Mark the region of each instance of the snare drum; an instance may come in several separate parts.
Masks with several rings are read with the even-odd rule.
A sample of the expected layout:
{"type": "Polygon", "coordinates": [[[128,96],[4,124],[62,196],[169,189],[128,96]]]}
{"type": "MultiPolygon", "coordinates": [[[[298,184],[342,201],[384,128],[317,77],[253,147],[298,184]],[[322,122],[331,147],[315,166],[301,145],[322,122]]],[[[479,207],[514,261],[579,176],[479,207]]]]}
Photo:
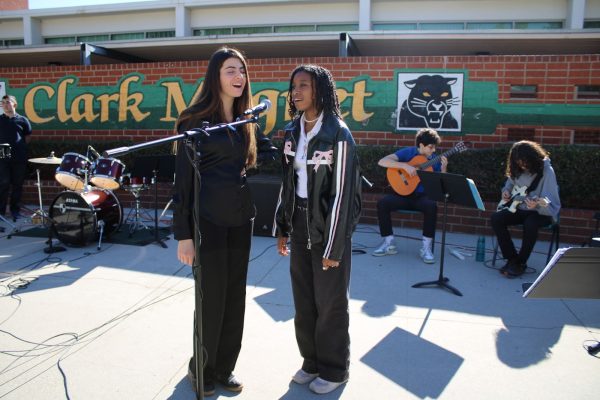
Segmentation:
{"type": "Polygon", "coordinates": [[[123,189],[129,191],[139,190],[143,190],[148,189],[151,183],[151,178],[143,177],[133,177],[129,174],[124,174],[121,178],[120,182],[123,189]]]}
{"type": "Polygon", "coordinates": [[[90,171],[91,161],[86,157],[76,153],[64,153],[61,163],[57,169],[55,175],[55,179],[61,184],[71,190],[82,190],[85,184],[85,174],[90,171]]]}
{"type": "Polygon", "coordinates": [[[49,215],[53,222],[53,228],[59,240],[67,245],[78,246],[84,246],[88,243],[98,238],[101,224],[103,224],[103,236],[106,237],[119,228],[122,222],[122,210],[119,200],[113,192],[101,189],[96,189],[85,192],[66,191],[59,194],[53,201],[49,211],[49,215]]]}
{"type": "Polygon", "coordinates": [[[0,145],[0,159],[10,159],[11,157],[11,146],[7,143],[3,143],[1,144],[0,145]]]}
{"type": "Polygon", "coordinates": [[[110,190],[114,190],[118,189],[120,185],[119,182],[121,176],[125,168],[125,166],[120,160],[112,158],[100,158],[95,162],[95,166],[90,180],[92,184],[101,188],[110,190]]]}

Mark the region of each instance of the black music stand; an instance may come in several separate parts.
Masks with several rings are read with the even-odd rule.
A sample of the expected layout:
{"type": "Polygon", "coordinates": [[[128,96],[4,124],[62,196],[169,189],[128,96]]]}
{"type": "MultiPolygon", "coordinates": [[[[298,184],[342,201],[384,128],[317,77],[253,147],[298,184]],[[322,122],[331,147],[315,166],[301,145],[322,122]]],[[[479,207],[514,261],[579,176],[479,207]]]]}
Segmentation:
{"type": "Polygon", "coordinates": [[[158,180],[173,182],[174,180],[175,168],[175,155],[150,155],[148,156],[140,156],[135,159],[135,163],[132,169],[132,175],[138,177],[147,177],[152,176],[152,182],[154,186],[154,228],[155,242],[163,248],[169,247],[159,238],[158,223],[158,180]]]}
{"type": "Polygon", "coordinates": [[[446,289],[458,296],[462,296],[462,293],[447,283],[449,279],[444,277],[443,273],[445,249],[445,242],[447,211],[447,206],[448,202],[468,207],[472,207],[484,210],[483,203],[475,186],[473,181],[461,175],[437,172],[431,172],[418,170],[417,172],[426,193],[429,198],[436,201],[444,201],[444,206],[442,232],[442,238],[440,262],[439,276],[436,281],[423,282],[412,285],[413,288],[419,288],[429,286],[438,286],[446,289]]]}

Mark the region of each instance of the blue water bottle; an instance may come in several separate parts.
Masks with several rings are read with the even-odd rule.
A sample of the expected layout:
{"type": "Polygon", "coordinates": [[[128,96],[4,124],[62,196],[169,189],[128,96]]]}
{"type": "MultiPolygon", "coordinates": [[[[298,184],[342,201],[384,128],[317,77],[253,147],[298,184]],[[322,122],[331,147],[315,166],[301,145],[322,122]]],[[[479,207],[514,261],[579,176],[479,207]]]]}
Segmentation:
{"type": "Polygon", "coordinates": [[[476,261],[479,262],[483,262],[485,259],[485,237],[481,235],[478,239],[477,243],[476,252],[476,261]]]}

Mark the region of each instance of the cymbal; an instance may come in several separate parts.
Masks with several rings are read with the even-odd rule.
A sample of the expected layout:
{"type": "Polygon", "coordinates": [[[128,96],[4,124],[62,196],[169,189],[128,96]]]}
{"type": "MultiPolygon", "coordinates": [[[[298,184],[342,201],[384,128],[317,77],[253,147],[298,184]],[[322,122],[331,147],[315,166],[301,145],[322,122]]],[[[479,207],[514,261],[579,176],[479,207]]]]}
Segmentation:
{"type": "Polygon", "coordinates": [[[62,161],[62,158],[55,157],[52,153],[52,155],[48,157],[34,158],[28,159],[28,161],[33,163],[40,164],[47,164],[60,165],[62,161]]]}

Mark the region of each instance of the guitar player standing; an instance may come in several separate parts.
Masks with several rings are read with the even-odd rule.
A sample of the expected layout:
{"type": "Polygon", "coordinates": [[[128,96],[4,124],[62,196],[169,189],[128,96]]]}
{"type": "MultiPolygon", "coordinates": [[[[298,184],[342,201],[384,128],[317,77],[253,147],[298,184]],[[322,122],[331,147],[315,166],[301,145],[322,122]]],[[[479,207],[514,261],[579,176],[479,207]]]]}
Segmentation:
{"type": "Polygon", "coordinates": [[[556,176],[551,164],[548,152],[535,142],[525,140],[514,143],[508,155],[506,165],[506,173],[507,179],[502,191],[502,200],[497,211],[491,217],[491,225],[497,237],[499,246],[507,263],[500,269],[500,273],[510,278],[518,277],[526,271],[528,259],[537,240],[539,228],[548,225],[557,219],[561,207],[556,176]],[[521,248],[518,252],[514,245],[507,226],[523,224],[523,236],[521,248]]]}
{"type": "MultiPolygon", "coordinates": [[[[434,129],[425,128],[418,131],[415,138],[415,146],[406,147],[386,156],[379,160],[378,165],[388,169],[388,178],[396,193],[386,195],[378,201],[377,206],[379,229],[384,242],[373,252],[373,256],[383,256],[397,253],[392,226],[391,212],[399,209],[423,212],[422,247],[419,253],[423,262],[430,264],[434,263],[435,259],[432,252],[432,246],[435,233],[437,217],[437,203],[433,200],[429,199],[417,175],[417,171],[424,162],[435,160],[435,149],[441,142],[441,138],[434,129]],[[393,184],[389,176],[394,176],[399,185],[393,184]]],[[[428,168],[438,172],[446,172],[448,163],[446,156],[442,156],[428,168]]]]}

